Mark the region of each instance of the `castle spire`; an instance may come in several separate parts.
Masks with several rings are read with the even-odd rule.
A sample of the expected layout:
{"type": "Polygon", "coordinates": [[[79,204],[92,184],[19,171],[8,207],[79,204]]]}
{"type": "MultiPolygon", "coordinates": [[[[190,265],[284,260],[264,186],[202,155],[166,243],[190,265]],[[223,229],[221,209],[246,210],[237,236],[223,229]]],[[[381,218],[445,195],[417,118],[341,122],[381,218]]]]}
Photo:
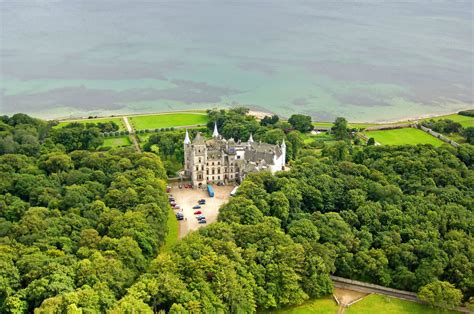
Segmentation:
{"type": "Polygon", "coordinates": [[[248,142],[252,142],[250,143],[254,142],[253,137],[251,132],[248,142]]]}
{"type": "Polygon", "coordinates": [[[184,144],[190,144],[191,142],[189,136],[188,130],[186,129],[185,137],[184,142],[184,144]]]}
{"type": "Polygon", "coordinates": [[[282,148],[286,148],[285,139],[283,138],[281,146],[282,148]]]}
{"type": "Polygon", "coordinates": [[[219,135],[217,127],[217,123],[215,121],[213,135],[211,135],[215,138],[219,137],[219,135]]]}

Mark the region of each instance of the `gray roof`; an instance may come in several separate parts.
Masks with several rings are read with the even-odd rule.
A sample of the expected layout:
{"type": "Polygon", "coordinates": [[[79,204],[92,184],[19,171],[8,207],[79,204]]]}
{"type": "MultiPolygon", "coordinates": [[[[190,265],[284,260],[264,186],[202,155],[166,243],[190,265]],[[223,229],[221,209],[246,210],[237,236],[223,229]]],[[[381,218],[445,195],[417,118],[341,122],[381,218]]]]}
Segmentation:
{"type": "Polygon", "coordinates": [[[198,132],[192,142],[192,144],[199,145],[204,145],[205,143],[205,141],[203,137],[200,132],[198,132]]]}
{"type": "Polygon", "coordinates": [[[253,162],[259,162],[264,159],[266,163],[272,165],[274,164],[273,159],[274,161],[274,156],[273,151],[271,152],[265,152],[254,150],[246,150],[244,159],[253,162]]]}

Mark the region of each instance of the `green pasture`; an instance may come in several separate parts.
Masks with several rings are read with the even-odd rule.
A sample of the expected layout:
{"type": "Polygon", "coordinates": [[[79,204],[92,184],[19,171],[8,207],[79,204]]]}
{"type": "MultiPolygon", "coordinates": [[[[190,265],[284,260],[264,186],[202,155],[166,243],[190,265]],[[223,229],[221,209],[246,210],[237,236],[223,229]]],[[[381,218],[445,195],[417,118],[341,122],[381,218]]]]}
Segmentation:
{"type": "Polygon", "coordinates": [[[127,146],[131,145],[131,140],[130,142],[129,136],[120,136],[118,137],[104,137],[104,142],[102,146],[103,147],[116,147],[127,146]]]}
{"type": "Polygon", "coordinates": [[[268,311],[263,311],[260,313],[271,314],[336,314],[338,310],[338,306],[332,297],[325,297],[327,298],[313,299],[306,302],[301,305],[282,309],[278,310],[268,311]]]}
{"type": "Polygon", "coordinates": [[[68,124],[74,122],[83,124],[92,123],[107,122],[112,121],[116,123],[119,127],[119,131],[126,130],[126,129],[123,123],[123,119],[119,117],[111,117],[109,118],[103,118],[87,119],[67,120],[59,122],[59,123],[56,127],[60,128],[63,127],[68,124]]]}
{"type": "Polygon", "coordinates": [[[435,120],[435,121],[443,119],[448,119],[459,123],[465,128],[470,127],[474,127],[474,117],[460,115],[458,114],[452,114],[448,115],[431,118],[425,118],[420,121],[431,120],[435,120]]]}
{"type": "Polygon", "coordinates": [[[360,301],[352,305],[346,309],[345,313],[350,314],[382,313],[387,314],[400,314],[404,313],[423,314],[438,314],[459,313],[457,312],[444,310],[437,308],[433,308],[427,305],[417,303],[375,294],[371,294],[360,301]]]}
{"type": "Polygon", "coordinates": [[[425,132],[418,129],[412,128],[400,128],[402,129],[384,130],[372,131],[368,131],[364,133],[368,138],[373,137],[375,141],[383,145],[402,145],[431,144],[434,146],[441,146],[444,142],[425,132]]]}
{"type": "Polygon", "coordinates": [[[202,124],[206,124],[208,120],[207,115],[203,114],[195,113],[172,113],[168,114],[149,115],[137,116],[132,116],[128,118],[131,123],[136,130],[149,129],[169,128],[170,127],[184,126],[202,124]]]}

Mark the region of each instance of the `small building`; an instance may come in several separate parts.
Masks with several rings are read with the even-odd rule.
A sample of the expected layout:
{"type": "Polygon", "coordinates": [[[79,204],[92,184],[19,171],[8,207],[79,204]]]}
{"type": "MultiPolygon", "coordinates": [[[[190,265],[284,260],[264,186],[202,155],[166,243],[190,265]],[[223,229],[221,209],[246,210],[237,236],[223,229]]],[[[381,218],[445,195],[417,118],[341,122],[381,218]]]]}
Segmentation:
{"type": "Polygon", "coordinates": [[[286,145],[283,138],[281,145],[277,144],[276,145],[253,141],[252,134],[247,142],[236,141],[231,138],[227,140],[222,137],[218,132],[217,125],[215,125],[213,135],[211,139],[205,139],[199,132],[191,142],[187,129],[184,141],[184,168],[185,176],[190,177],[194,187],[204,187],[209,183],[216,183],[221,182],[226,183],[235,182],[240,183],[248,173],[265,170],[273,173],[284,169],[286,157],[286,145]]]}

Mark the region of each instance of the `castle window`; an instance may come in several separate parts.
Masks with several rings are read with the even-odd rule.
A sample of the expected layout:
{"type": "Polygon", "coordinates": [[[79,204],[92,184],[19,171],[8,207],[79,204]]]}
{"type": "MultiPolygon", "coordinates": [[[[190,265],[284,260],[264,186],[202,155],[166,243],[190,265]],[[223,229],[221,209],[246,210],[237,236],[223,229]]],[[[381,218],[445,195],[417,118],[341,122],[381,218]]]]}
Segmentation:
{"type": "Polygon", "coordinates": [[[196,166],[196,170],[198,171],[199,170],[199,166],[196,166]]]}
{"type": "Polygon", "coordinates": [[[218,165],[220,165],[220,162],[218,162],[218,165]]]}
{"type": "Polygon", "coordinates": [[[212,162],[212,165],[214,165],[214,162],[212,162]]]}
{"type": "Polygon", "coordinates": [[[209,181],[209,176],[207,176],[207,180],[209,181]]]}
{"type": "Polygon", "coordinates": [[[218,174],[220,174],[220,168],[216,169],[218,170],[218,174]]]}
{"type": "Polygon", "coordinates": [[[207,168],[206,172],[207,176],[209,174],[209,170],[207,168]]]}
{"type": "Polygon", "coordinates": [[[215,169],[213,167],[212,172],[212,174],[215,174],[215,169]]]}
{"type": "Polygon", "coordinates": [[[202,161],[200,157],[199,159],[199,163],[203,162],[202,161]]]}
{"type": "Polygon", "coordinates": [[[220,176],[218,176],[218,180],[220,180],[220,176]]]}
{"type": "Polygon", "coordinates": [[[204,170],[204,165],[202,165],[201,168],[201,170],[204,170]]]}
{"type": "Polygon", "coordinates": [[[240,155],[237,155],[237,159],[240,159],[240,155]]]}

